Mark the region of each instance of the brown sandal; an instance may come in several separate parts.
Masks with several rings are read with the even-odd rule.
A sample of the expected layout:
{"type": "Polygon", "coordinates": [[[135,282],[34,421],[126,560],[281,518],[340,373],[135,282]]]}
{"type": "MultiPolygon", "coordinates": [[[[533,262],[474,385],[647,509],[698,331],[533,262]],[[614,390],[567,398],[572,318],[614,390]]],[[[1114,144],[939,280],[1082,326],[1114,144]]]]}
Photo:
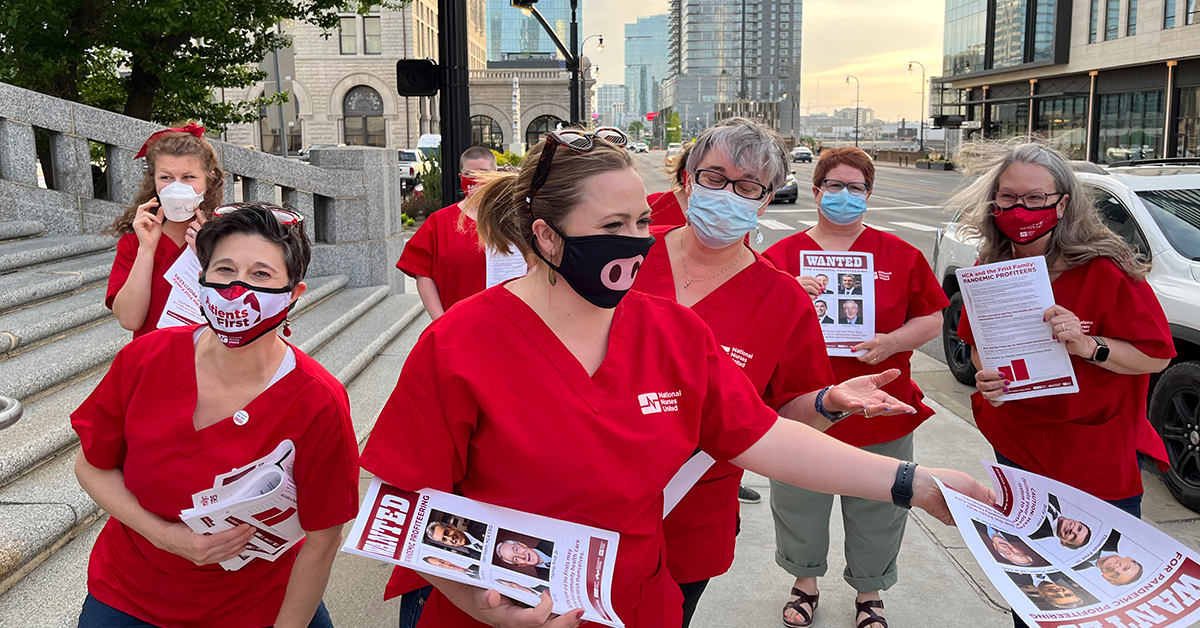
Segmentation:
{"type": "Polygon", "coordinates": [[[815,611],[818,605],[819,593],[809,594],[797,588],[791,589],[791,595],[797,596],[796,600],[789,601],[785,606],[783,610],[783,625],[789,628],[806,628],[812,625],[815,617],[815,611]],[[787,618],[786,610],[792,609],[803,618],[803,621],[798,623],[790,622],[787,618]],[[801,608],[801,604],[808,604],[811,611],[801,608]]]}
{"type": "Polygon", "coordinates": [[[859,613],[864,613],[869,616],[857,624],[857,628],[866,628],[866,626],[873,624],[877,624],[883,628],[888,628],[887,620],[882,616],[875,612],[874,608],[883,609],[883,604],[882,600],[870,600],[862,602],[855,601],[856,613],[856,620],[859,613]]]}

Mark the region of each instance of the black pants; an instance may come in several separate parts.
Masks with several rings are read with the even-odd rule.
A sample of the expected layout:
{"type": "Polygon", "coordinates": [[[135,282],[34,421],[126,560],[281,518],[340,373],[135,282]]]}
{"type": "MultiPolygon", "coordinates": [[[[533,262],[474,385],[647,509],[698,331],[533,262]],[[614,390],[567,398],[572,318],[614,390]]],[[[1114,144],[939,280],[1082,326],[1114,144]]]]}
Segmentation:
{"type": "Polygon", "coordinates": [[[696,609],[699,600],[711,580],[705,580],[683,584],[678,584],[683,595],[683,615],[682,628],[688,628],[696,609]]]}
{"type": "Polygon", "coordinates": [[[433,587],[430,585],[402,595],[399,616],[399,628],[415,628],[421,616],[424,604],[432,593],[433,587]]]}

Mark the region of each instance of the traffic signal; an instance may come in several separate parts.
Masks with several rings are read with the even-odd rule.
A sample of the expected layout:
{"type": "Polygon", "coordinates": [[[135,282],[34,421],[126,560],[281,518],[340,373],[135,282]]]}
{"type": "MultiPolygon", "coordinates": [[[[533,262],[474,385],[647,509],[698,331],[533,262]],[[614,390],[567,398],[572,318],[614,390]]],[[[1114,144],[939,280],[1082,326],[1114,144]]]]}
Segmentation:
{"type": "Polygon", "coordinates": [[[397,86],[399,95],[409,97],[427,97],[436,95],[439,90],[441,79],[438,65],[434,61],[427,59],[407,59],[397,61],[397,86]]]}

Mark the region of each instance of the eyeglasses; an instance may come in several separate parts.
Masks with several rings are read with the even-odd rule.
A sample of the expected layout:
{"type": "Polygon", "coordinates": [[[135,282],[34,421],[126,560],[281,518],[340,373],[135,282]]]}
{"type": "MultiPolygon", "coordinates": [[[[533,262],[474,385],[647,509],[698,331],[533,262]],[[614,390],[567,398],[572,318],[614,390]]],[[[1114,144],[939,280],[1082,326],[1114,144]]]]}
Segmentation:
{"type": "MultiPolygon", "coordinates": [[[[280,225],[287,226],[300,223],[304,220],[303,216],[294,212],[283,209],[272,209],[271,212],[280,225]]],[[[248,206],[240,205],[218,207],[213,212],[214,216],[224,216],[249,208],[248,206]]]]}
{"type": "Polygon", "coordinates": [[[569,129],[550,133],[546,139],[546,143],[539,160],[532,180],[529,193],[526,197],[526,210],[531,212],[532,201],[537,192],[545,183],[548,177],[552,160],[558,146],[561,145],[580,152],[589,152],[597,146],[596,139],[603,140],[620,148],[624,147],[629,141],[628,136],[618,128],[612,127],[600,127],[591,132],[569,129]]]}
{"type": "Polygon", "coordinates": [[[825,191],[835,194],[845,190],[853,196],[859,197],[866,196],[870,190],[870,185],[862,182],[852,182],[848,183],[834,179],[824,179],[822,182],[822,187],[825,191]]]}
{"type": "Polygon", "coordinates": [[[707,169],[696,170],[696,183],[708,189],[715,190],[722,190],[732,183],[734,193],[743,198],[750,200],[761,200],[770,192],[770,188],[755,181],[746,179],[736,180],[730,179],[719,172],[707,169]]]}
{"type": "Polygon", "coordinates": [[[1008,192],[999,192],[994,196],[993,203],[998,210],[1008,210],[1014,208],[1020,201],[1027,210],[1044,210],[1052,208],[1066,194],[1061,192],[1048,193],[1034,192],[1022,195],[1015,194],[1008,192]],[[1060,197],[1052,203],[1048,202],[1051,195],[1060,197]]]}

